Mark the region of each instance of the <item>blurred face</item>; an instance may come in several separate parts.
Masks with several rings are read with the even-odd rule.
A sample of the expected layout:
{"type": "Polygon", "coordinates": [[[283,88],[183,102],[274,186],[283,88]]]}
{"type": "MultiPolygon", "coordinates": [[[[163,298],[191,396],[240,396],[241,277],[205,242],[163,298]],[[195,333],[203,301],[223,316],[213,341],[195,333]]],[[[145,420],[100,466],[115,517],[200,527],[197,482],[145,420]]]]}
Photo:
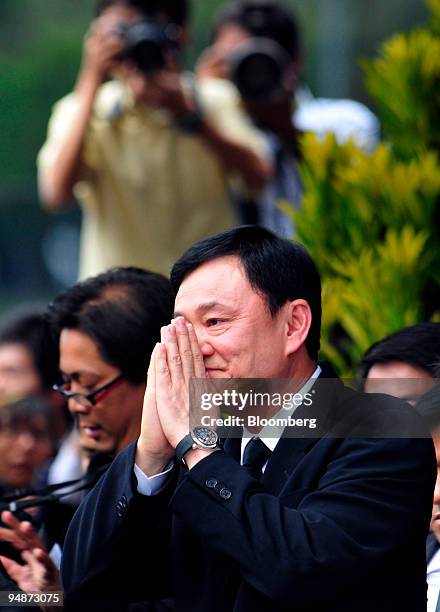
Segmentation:
{"type": "Polygon", "coordinates": [[[437,477],[434,491],[433,506],[432,516],[431,523],[431,529],[435,534],[438,541],[440,542],[440,431],[433,432],[433,439],[435,447],[436,456],[437,464],[437,477]]]}
{"type": "Polygon", "coordinates": [[[53,450],[53,445],[48,432],[49,424],[46,416],[35,416],[23,423],[16,424],[6,422],[0,425],[0,481],[11,488],[25,487],[31,485],[35,471],[40,465],[51,457],[53,450]]]}
{"type": "MultiPolygon", "coordinates": [[[[141,414],[145,384],[133,385],[123,380],[101,396],[96,397],[96,405],[84,406],[74,398],[68,400],[69,409],[78,422],[82,447],[92,451],[113,453],[121,451],[139,434],[141,414]]],[[[60,369],[69,391],[81,393],[90,393],[114,379],[120,372],[116,367],[105,362],[100,355],[96,342],[84,333],[74,330],[66,329],[61,332],[60,343],[60,369]]]]}
{"type": "Polygon", "coordinates": [[[434,380],[430,373],[422,369],[401,361],[391,361],[386,363],[378,363],[372,366],[368,373],[365,383],[365,391],[368,393],[385,393],[402,399],[414,405],[422,395],[428,391],[434,384],[434,380]]]}
{"type": "Polygon", "coordinates": [[[182,282],[176,298],[176,314],[180,315],[193,324],[201,349],[207,374],[211,378],[256,378],[291,377],[294,367],[294,360],[290,354],[288,338],[288,306],[282,307],[274,318],[270,315],[265,299],[250,286],[239,259],[234,256],[220,258],[204,264],[193,272],[182,282]]]}
{"type": "Polygon", "coordinates": [[[42,384],[38,373],[34,365],[31,351],[24,345],[16,343],[0,344],[0,394],[11,395],[36,395],[42,391],[42,384]]]}

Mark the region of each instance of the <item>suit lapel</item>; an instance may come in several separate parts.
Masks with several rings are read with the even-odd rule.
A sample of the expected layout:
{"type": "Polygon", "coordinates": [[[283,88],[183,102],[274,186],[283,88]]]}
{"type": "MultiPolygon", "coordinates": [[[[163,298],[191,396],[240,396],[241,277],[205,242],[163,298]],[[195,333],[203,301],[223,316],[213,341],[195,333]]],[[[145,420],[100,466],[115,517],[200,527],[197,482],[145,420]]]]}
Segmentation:
{"type": "Polygon", "coordinates": [[[263,475],[262,480],[266,490],[273,495],[279,495],[281,490],[289,476],[294,472],[296,466],[318,440],[317,438],[293,438],[283,437],[278,442],[272,455],[269,460],[265,471],[263,475]]]}
{"type": "Polygon", "coordinates": [[[293,416],[294,419],[310,417],[316,417],[316,429],[300,429],[286,428],[282,437],[277,444],[265,470],[262,481],[269,493],[275,495],[279,494],[286,481],[295,470],[297,465],[319,440],[325,436],[331,426],[332,418],[332,409],[336,404],[340,392],[344,387],[329,363],[321,364],[322,372],[312,388],[313,404],[309,407],[302,405],[298,407],[293,416]]]}

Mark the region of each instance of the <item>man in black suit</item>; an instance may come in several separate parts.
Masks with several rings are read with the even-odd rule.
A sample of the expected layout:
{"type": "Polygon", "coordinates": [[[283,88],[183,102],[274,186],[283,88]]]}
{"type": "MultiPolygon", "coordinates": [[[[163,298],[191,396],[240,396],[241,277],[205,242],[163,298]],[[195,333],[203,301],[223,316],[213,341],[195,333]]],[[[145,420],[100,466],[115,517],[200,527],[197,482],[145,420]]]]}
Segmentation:
{"type": "MultiPolygon", "coordinates": [[[[385,396],[363,395],[344,387],[328,365],[316,365],[320,340],[321,294],[319,273],[304,248],[275,236],[265,229],[247,226],[228,231],[196,244],[175,265],[170,278],[177,292],[174,320],[162,330],[162,342],[156,346],[151,359],[139,440],[122,452],[84,501],[73,520],[66,539],[62,570],[67,603],[73,609],[127,610],[132,602],[152,602],[174,597],[176,610],[192,612],[250,612],[288,610],[299,612],[390,612],[421,612],[426,610],[425,543],[431,512],[435,465],[432,441],[421,436],[417,413],[399,400],[385,396]],[[314,393],[313,414],[319,418],[312,437],[292,438],[290,426],[277,432],[253,431],[252,440],[228,438],[223,449],[209,428],[189,430],[189,387],[191,379],[252,378],[301,380],[301,392],[314,393]],[[389,437],[391,424],[397,423],[406,437],[389,437]]],[[[303,402],[294,414],[295,418],[312,414],[303,402]]]]}

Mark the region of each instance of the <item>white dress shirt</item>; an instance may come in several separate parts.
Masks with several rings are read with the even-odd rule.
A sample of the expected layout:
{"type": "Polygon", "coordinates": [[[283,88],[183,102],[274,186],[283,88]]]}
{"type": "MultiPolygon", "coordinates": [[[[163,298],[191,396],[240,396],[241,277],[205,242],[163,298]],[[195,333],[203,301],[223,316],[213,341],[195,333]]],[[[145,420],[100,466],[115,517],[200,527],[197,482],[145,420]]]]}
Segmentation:
{"type": "Polygon", "coordinates": [[[440,592],[440,548],[434,555],[431,559],[428,565],[427,570],[427,577],[428,589],[427,598],[428,596],[427,612],[435,612],[440,592]]]}

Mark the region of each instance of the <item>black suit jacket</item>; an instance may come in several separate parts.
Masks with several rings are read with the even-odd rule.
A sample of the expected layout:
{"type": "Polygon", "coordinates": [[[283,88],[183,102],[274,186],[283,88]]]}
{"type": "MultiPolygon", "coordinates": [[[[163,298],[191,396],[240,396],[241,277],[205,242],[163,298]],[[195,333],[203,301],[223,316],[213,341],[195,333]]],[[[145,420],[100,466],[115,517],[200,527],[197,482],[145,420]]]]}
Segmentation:
{"type": "Polygon", "coordinates": [[[404,422],[411,432],[419,426],[414,409],[392,397],[359,395],[335,381],[331,388],[316,389],[321,408],[321,437],[297,439],[281,438],[268,463],[262,481],[253,480],[239,464],[239,442],[229,440],[223,452],[213,453],[189,471],[175,469],[170,481],[158,495],[149,498],[138,495],[133,470],[135,443],[121,453],[83,502],[73,520],[66,538],[62,569],[63,583],[70,609],[127,610],[130,602],[174,597],[178,612],[263,612],[288,610],[294,612],[421,612],[426,610],[426,576],[425,543],[429,526],[436,469],[432,441],[427,438],[358,438],[355,432],[357,424],[381,417],[385,423],[404,422]],[[353,437],[332,437],[330,430],[344,421],[346,434],[351,427],[353,437]]]}

